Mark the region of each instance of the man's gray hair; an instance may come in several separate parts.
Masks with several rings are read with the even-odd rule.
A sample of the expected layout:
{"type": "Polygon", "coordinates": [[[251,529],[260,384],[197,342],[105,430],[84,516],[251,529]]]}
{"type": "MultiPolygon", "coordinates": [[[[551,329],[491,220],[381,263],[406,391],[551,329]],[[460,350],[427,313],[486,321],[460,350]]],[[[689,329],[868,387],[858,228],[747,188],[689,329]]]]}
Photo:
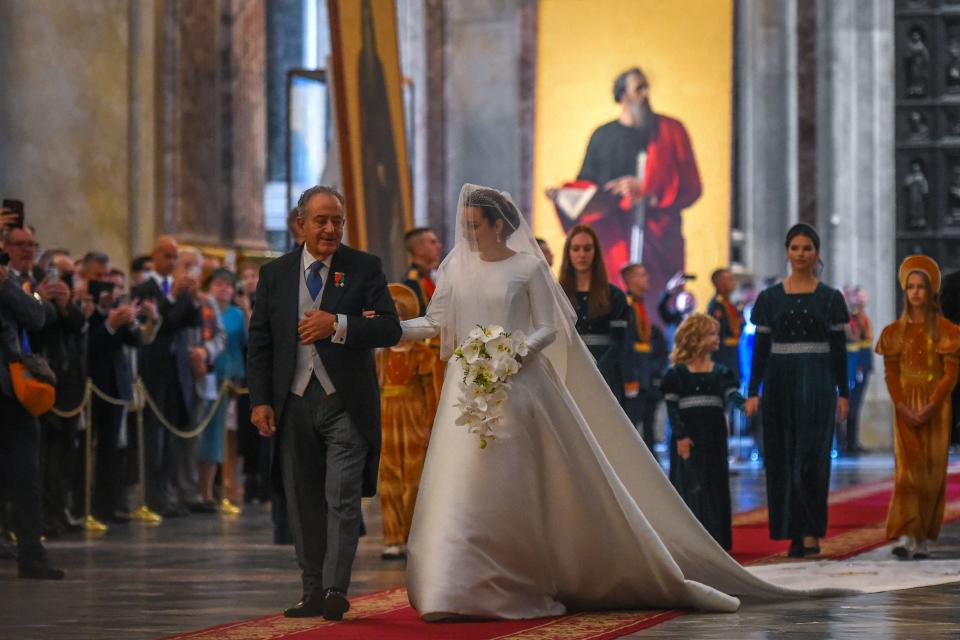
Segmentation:
{"type": "Polygon", "coordinates": [[[110,260],[108,255],[106,253],[99,251],[89,251],[82,257],[81,263],[86,266],[94,262],[105,265],[109,265],[110,260]]]}
{"type": "Polygon", "coordinates": [[[340,203],[341,210],[345,211],[345,200],[343,195],[334,188],[326,186],[318,185],[309,188],[302,194],[298,201],[297,208],[297,216],[302,219],[306,213],[306,208],[307,204],[311,198],[317,195],[325,195],[333,197],[340,203]]]}

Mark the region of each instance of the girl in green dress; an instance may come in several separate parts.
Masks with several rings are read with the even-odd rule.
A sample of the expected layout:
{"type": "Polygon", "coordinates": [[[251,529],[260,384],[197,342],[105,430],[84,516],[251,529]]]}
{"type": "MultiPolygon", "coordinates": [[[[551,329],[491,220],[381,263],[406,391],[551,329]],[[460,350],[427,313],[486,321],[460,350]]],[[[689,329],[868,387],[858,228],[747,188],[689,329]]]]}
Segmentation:
{"type": "Polygon", "coordinates": [[[845,335],[848,313],[842,294],[819,281],[819,236],[812,226],[800,223],[791,228],[784,243],[792,271],[784,281],[761,292],[752,311],[752,320],[757,328],[748,399],[744,408],[748,416],[755,416],[762,403],[769,524],[771,539],[791,539],[789,555],[796,558],[820,553],[819,538],[825,534],[827,525],[827,503],[831,462],[830,453],[836,422],[846,420],[848,406],[847,365],[845,335]]]}
{"type": "Polygon", "coordinates": [[[703,526],[725,550],[730,550],[732,542],[727,436],[728,430],[726,407],[730,403],[742,408],[744,403],[735,374],[722,364],[712,362],[712,354],[719,349],[719,323],[708,315],[694,314],[683,321],[675,334],[675,345],[671,357],[672,366],[665,375],[661,384],[671,425],[671,447],[677,451],[670,469],[670,479],[677,491],[703,526]]]}

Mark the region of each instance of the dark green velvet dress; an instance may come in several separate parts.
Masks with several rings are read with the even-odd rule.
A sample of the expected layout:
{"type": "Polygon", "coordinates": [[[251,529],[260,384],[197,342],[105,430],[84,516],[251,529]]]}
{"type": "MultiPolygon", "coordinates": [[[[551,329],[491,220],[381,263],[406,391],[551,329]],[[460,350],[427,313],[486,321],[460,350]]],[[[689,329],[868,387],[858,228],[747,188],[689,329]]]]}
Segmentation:
{"type": "Polygon", "coordinates": [[[824,536],[827,526],[827,502],[831,464],[830,452],[834,434],[837,394],[848,397],[845,328],[848,321],[847,307],[840,292],[820,282],[814,292],[807,294],[787,294],[781,284],[765,289],[758,298],[752,313],[752,321],[757,327],[749,395],[757,396],[762,384],[761,408],[763,416],[766,477],[770,534],[772,539],[797,539],[803,536],[824,536]]]}
{"type": "Polygon", "coordinates": [[[671,456],[670,480],[687,505],[704,527],[725,550],[730,550],[732,543],[731,514],[731,499],[729,485],[727,408],[730,403],[741,408],[745,399],[738,391],[737,377],[724,365],[715,363],[712,372],[692,372],[683,364],[673,366],[666,373],[661,383],[672,431],[670,444],[671,456]],[[693,442],[689,459],[683,460],[676,453],[676,441],[690,436],[693,442]]]}
{"type": "Polygon", "coordinates": [[[623,358],[625,347],[625,337],[630,311],[625,294],[617,286],[609,285],[611,312],[594,318],[589,318],[589,292],[577,292],[575,308],[577,315],[576,329],[596,361],[599,371],[622,407],[624,403],[624,391],[623,358]]]}

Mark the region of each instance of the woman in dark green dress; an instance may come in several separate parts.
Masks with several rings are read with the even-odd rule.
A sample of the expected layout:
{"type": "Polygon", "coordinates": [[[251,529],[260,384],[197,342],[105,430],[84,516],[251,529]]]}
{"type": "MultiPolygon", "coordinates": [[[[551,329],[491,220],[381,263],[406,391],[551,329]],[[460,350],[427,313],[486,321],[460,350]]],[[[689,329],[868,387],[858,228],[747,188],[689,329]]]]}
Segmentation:
{"type": "Polygon", "coordinates": [[[795,558],[819,553],[819,538],[825,534],[827,525],[827,503],[831,462],[830,453],[836,422],[845,420],[848,407],[847,365],[845,336],[848,314],[842,293],[818,281],[820,237],[810,225],[798,224],[789,230],[785,245],[792,272],[784,281],[761,292],[752,311],[752,321],[757,328],[746,414],[753,416],[762,403],[770,538],[791,540],[789,555],[795,558]]]}
{"type": "Polygon", "coordinates": [[[609,283],[598,238],[593,229],[586,225],[576,225],[570,229],[565,243],[560,275],[560,283],[577,313],[576,329],[592,354],[602,375],[622,407],[624,406],[624,380],[622,367],[625,345],[626,330],[630,311],[625,294],[617,287],[609,283]]]}
{"type": "Polygon", "coordinates": [[[703,526],[724,549],[729,551],[732,545],[731,504],[729,484],[727,407],[729,403],[742,408],[745,399],[738,391],[738,381],[733,372],[723,365],[712,361],[712,354],[719,349],[719,323],[708,315],[694,314],[683,321],[676,332],[674,350],[671,355],[672,366],[665,375],[661,384],[672,429],[670,447],[677,452],[671,458],[670,479],[679,494],[703,526]]]}

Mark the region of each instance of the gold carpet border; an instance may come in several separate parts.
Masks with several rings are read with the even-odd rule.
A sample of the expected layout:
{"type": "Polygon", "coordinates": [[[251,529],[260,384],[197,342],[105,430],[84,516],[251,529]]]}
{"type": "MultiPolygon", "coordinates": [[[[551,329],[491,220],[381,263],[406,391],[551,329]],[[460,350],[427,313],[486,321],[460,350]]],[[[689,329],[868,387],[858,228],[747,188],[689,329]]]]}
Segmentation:
{"type": "Polygon", "coordinates": [[[671,611],[656,610],[658,611],[615,611],[577,614],[569,615],[557,620],[553,620],[536,627],[489,639],[492,640],[587,640],[628,628],[639,623],[670,615],[671,611]]]}
{"type": "MultiPolygon", "coordinates": [[[[185,635],[174,636],[174,640],[190,640],[208,638],[215,638],[219,640],[274,640],[302,632],[322,629],[337,624],[317,618],[285,618],[281,614],[254,622],[244,621],[231,625],[219,627],[185,635]]],[[[347,616],[348,621],[382,615],[409,606],[407,591],[403,587],[354,599],[351,603],[351,609],[347,616]]]]}

